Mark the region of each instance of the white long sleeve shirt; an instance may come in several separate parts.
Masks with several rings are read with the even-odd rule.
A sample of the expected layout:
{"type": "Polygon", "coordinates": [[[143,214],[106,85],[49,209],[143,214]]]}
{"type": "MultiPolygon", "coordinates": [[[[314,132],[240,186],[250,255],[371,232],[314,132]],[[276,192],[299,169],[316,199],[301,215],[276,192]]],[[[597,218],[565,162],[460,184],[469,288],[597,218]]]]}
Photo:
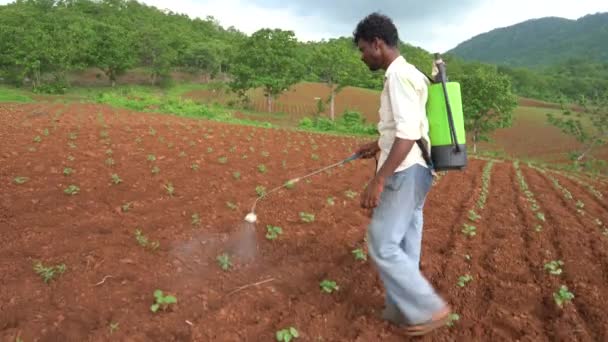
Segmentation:
{"type": "MultiPolygon", "coordinates": [[[[378,163],[378,171],[382,166],[387,158],[396,137],[411,140],[425,139],[430,147],[430,139],[428,135],[429,126],[426,111],[426,104],[428,96],[428,87],[430,83],[426,76],[411,64],[407,62],[403,56],[399,56],[390,64],[385,73],[384,89],[381,94],[378,129],[380,136],[378,143],[381,151],[378,163]]],[[[415,143],[409,153],[394,172],[399,172],[413,165],[418,164],[427,167],[420,148],[415,143]]]]}

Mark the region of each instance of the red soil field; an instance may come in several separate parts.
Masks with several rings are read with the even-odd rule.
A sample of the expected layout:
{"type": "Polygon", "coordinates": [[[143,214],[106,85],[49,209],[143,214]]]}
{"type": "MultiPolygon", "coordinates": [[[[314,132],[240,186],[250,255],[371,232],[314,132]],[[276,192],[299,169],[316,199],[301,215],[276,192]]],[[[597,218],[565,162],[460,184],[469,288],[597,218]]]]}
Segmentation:
{"type": "MultiPolygon", "coordinates": [[[[269,195],[257,204],[258,221],[253,229],[242,221],[257,196],[256,186],[272,187],[347,157],[362,140],[286,130],[245,127],[162,115],[137,113],[96,104],[0,104],[0,229],[0,297],[0,340],[47,341],[271,341],[276,331],[293,325],[303,341],[403,341],[402,330],[379,319],[385,295],[372,262],[355,260],[352,250],[365,247],[364,237],[369,217],[358,205],[360,192],[373,174],[374,160],[358,160],[269,195]],[[47,266],[65,264],[65,271],[46,283],[32,268],[36,260],[47,266]],[[178,302],[156,313],[150,311],[156,288],[175,296],[178,302]],[[322,293],[318,283],[326,278],[338,282],[338,292],[322,293]],[[159,246],[155,250],[141,246],[135,236],[136,228],[159,246]],[[215,257],[228,252],[234,267],[224,272],[215,257]],[[266,239],[266,225],[281,226],[283,231],[275,241],[266,239]],[[300,221],[299,212],[315,214],[314,222],[300,221]],[[63,191],[71,184],[80,188],[73,196],[63,191]],[[172,196],[166,190],[169,182],[176,189],[172,196]],[[114,184],[110,175],[117,174],[122,182],[114,184]],[[347,196],[349,190],[358,193],[354,198],[347,196]]],[[[608,188],[605,183],[497,160],[471,159],[466,171],[444,173],[431,190],[426,205],[421,269],[461,316],[458,321],[427,336],[421,341],[608,340],[608,319],[603,301],[608,295],[608,188]],[[560,308],[552,296],[564,284],[575,296],[560,308]],[[563,260],[562,273],[554,276],[543,268],[550,260],[563,260]],[[476,227],[476,236],[466,236],[462,231],[465,223],[476,227]],[[458,286],[459,277],[469,274],[473,278],[465,287],[458,286]],[[481,216],[475,222],[468,218],[471,209],[481,216]],[[477,204],[484,191],[488,191],[484,207],[477,204]],[[529,191],[521,189],[519,175],[524,179],[529,191]],[[489,170],[490,179],[482,181],[483,170],[489,170]],[[531,193],[538,208],[532,210],[531,193]],[[536,213],[545,214],[542,222],[536,213]]]]}

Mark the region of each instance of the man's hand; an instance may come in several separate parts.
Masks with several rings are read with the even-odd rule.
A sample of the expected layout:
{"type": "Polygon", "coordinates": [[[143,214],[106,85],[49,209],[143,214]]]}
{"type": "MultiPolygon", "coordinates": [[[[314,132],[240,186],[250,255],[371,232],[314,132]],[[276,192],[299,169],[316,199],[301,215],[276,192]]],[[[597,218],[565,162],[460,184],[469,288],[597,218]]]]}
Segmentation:
{"type": "Polygon", "coordinates": [[[384,186],[384,178],[376,176],[370,182],[362,195],[361,202],[361,207],[368,209],[372,209],[379,205],[380,196],[383,190],[384,186]]]}
{"type": "Polygon", "coordinates": [[[374,141],[360,146],[356,152],[358,154],[364,159],[368,159],[374,157],[380,150],[378,143],[378,141],[374,141]]]}

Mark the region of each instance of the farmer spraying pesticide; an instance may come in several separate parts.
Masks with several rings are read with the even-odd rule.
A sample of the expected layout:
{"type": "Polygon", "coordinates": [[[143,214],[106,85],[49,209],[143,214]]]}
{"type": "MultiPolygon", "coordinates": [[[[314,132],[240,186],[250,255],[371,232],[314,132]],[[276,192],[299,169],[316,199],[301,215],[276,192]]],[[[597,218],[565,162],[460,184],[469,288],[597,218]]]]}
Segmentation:
{"type": "Polygon", "coordinates": [[[426,108],[429,92],[430,80],[402,57],[398,48],[399,40],[397,30],[389,17],[374,13],[363,19],[358,25],[354,33],[354,42],[359,48],[363,62],[373,71],[384,69],[384,88],[381,94],[378,129],[380,136],[378,140],[360,147],[357,153],[363,158],[371,158],[380,153],[376,173],[361,197],[361,207],[374,210],[368,230],[368,244],[370,256],[377,267],[386,291],[385,308],[383,312],[383,318],[400,325],[404,325],[408,335],[422,335],[446,324],[450,313],[450,308],[421,273],[419,268],[423,222],[423,208],[426,196],[432,184],[432,164],[428,152],[431,141],[428,135],[429,127],[426,108]]]}

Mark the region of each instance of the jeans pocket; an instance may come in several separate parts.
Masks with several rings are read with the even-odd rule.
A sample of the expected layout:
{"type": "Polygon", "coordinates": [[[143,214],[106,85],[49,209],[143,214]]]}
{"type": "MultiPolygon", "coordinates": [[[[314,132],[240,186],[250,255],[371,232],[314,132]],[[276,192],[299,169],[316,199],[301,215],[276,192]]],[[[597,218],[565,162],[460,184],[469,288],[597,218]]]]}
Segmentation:
{"type": "Polygon", "coordinates": [[[398,191],[401,189],[404,179],[404,172],[397,172],[390,176],[385,182],[385,187],[384,185],[385,190],[394,191],[398,191]]]}

